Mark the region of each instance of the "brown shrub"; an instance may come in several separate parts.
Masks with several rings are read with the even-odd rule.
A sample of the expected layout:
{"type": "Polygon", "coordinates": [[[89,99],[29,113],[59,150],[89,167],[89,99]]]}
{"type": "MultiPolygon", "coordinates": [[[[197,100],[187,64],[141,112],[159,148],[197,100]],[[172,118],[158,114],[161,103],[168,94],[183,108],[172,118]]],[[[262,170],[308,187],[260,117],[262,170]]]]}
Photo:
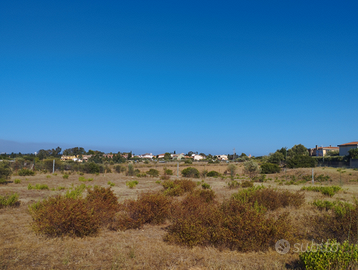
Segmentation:
{"type": "Polygon", "coordinates": [[[180,196],[184,194],[185,192],[189,192],[193,191],[196,186],[197,186],[196,183],[191,180],[176,180],[172,181],[169,180],[165,181],[162,184],[164,188],[164,194],[168,196],[180,196]]]}
{"type": "Polygon", "coordinates": [[[89,206],[94,209],[95,213],[99,218],[102,224],[103,225],[107,224],[114,218],[115,214],[119,209],[118,199],[113,192],[110,187],[107,188],[95,186],[93,189],[87,189],[88,193],[86,200],[89,206]]]}
{"type": "Polygon", "coordinates": [[[173,218],[173,223],[169,228],[168,233],[163,240],[170,242],[191,247],[197,245],[211,245],[221,248],[226,247],[231,249],[245,252],[250,251],[267,250],[268,247],[273,245],[279,239],[293,240],[295,232],[288,217],[288,213],[284,213],[276,218],[268,218],[262,213],[257,211],[249,204],[245,204],[233,199],[225,202],[220,205],[216,203],[206,203],[202,201],[196,196],[189,196],[183,201],[180,214],[173,218]]]}
{"type": "Polygon", "coordinates": [[[30,213],[33,219],[32,227],[35,232],[51,236],[60,236],[67,235],[73,237],[77,236],[82,237],[88,235],[95,234],[98,230],[101,224],[99,216],[95,214],[95,210],[90,208],[85,199],[79,198],[75,199],[58,196],[56,197],[52,197],[34,204],[29,207],[30,213]]]}
{"type": "Polygon", "coordinates": [[[139,227],[143,224],[147,223],[156,224],[162,224],[169,215],[172,200],[161,193],[142,193],[137,200],[128,200],[123,203],[121,207],[124,212],[117,215],[117,222],[122,224],[117,227],[123,230],[135,227],[139,227]]]}
{"type": "Polygon", "coordinates": [[[249,181],[243,181],[241,185],[241,187],[245,188],[248,187],[253,187],[254,183],[253,185],[253,182],[249,181]]]}

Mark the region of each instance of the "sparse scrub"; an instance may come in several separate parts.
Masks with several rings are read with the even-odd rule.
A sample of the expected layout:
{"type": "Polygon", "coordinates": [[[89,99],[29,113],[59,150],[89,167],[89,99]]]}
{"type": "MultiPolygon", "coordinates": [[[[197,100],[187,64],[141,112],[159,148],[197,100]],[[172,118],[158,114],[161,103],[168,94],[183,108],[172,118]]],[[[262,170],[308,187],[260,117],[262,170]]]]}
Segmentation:
{"type": "Polygon", "coordinates": [[[68,179],[69,177],[69,175],[68,174],[64,174],[62,177],[64,178],[62,179],[68,179]]]}
{"type": "Polygon", "coordinates": [[[229,182],[228,183],[228,187],[231,189],[238,188],[240,185],[238,181],[234,180],[233,180],[229,182]]]}

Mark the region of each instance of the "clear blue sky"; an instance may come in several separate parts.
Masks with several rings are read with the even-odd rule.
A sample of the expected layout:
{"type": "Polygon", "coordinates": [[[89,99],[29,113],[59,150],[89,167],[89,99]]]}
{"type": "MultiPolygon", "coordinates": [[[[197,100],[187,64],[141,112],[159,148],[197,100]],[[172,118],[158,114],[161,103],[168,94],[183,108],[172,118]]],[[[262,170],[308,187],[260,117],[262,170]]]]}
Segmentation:
{"type": "Polygon", "coordinates": [[[22,143],[24,152],[37,150],[51,145],[64,148],[78,146],[112,152],[133,150],[137,154],[148,152],[159,153],[170,151],[184,152],[193,151],[216,154],[237,152],[255,155],[264,155],[284,146],[290,147],[301,142],[307,147],[335,145],[358,140],[358,1],[167,1],[13,1],[0,1],[0,98],[1,102],[0,133],[0,152],[10,152],[13,144],[7,141],[22,143]]]}

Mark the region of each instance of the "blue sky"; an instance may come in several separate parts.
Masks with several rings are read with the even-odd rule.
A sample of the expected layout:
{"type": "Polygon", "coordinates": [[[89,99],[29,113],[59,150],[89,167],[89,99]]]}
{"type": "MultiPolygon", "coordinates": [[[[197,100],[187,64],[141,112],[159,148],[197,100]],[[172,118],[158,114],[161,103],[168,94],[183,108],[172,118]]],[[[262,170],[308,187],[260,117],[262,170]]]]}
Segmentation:
{"type": "Polygon", "coordinates": [[[130,151],[139,154],[147,152],[160,153],[168,151],[184,152],[193,151],[216,154],[237,152],[255,155],[264,155],[284,146],[289,147],[301,143],[307,147],[335,145],[358,140],[358,75],[358,1],[348,1],[124,1],[15,1],[0,2],[0,96],[2,116],[0,120],[0,152],[34,151],[51,146],[70,147],[79,146],[106,151],[130,151]]]}

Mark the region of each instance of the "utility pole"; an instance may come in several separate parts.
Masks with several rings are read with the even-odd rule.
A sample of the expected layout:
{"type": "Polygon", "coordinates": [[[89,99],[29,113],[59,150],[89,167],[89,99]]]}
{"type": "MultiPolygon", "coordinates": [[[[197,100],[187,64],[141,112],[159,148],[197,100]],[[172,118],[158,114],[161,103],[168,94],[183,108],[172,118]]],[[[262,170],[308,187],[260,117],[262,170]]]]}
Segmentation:
{"type": "Polygon", "coordinates": [[[236,157],[235,148],[233,148],[233,162],[235,157],[236,157]]]}
{"type": "Polygon", "coordinates": [[[53,175],[55,171],[55,158],[53,161],[53,175]]]}

